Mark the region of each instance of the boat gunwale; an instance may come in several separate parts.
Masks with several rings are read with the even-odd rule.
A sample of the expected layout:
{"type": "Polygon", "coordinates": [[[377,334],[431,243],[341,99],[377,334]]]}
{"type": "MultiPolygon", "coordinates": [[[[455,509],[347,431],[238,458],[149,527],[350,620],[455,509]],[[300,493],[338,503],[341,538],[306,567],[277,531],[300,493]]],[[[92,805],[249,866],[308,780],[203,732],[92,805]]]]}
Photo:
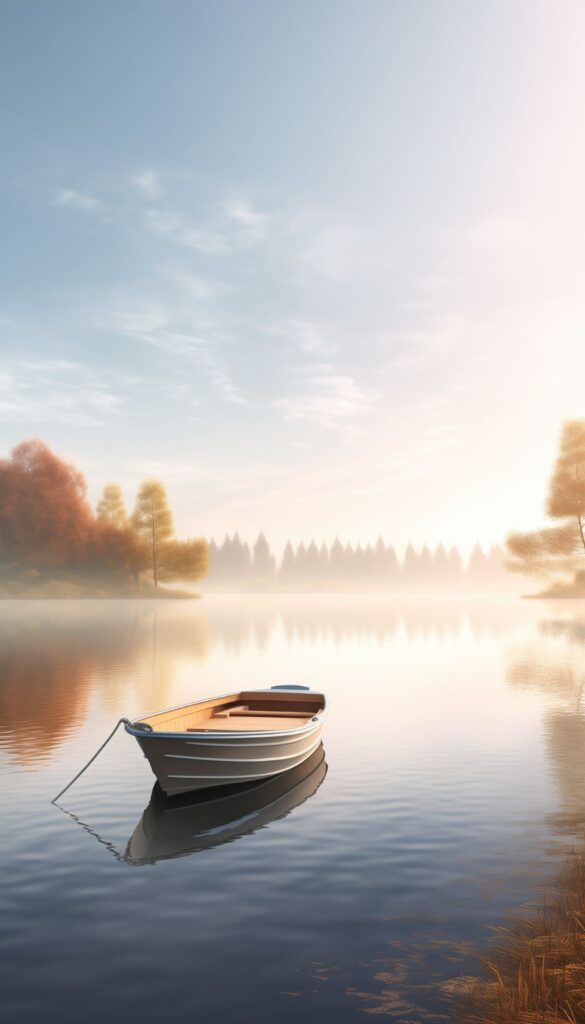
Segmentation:
{"type": "MultiPolygon", "coordinates": [[[[264,737],[278,737],[295,736],[315,728],[316,725],[322,723],[327,713],[327,703],[325,694],[315,691],[306,691],[305,696],[320,696],[323,701],[323,706],[308,722],[301,726],[284,730],[239,731],[211,730],[172,732],[153,731],[147,732],[136,727],[134,723],[173,711],[178,711],[204,703],[208,700],[220,700],[231,697],[235,697],[243,691],[231,691],[212,698],[205,698],[199,701],[191,702],[145,714],[135,719],[131,722],[127,721],[123,724],[127,733],[141,739],[151,739],[162,738],[201,742],[210,739],[216,740],[226,738],[234,739],[264,737]]],[[[261,690],[250,690],[245,692],[263,694],[273,692],[271,687],[261,690]]]]}

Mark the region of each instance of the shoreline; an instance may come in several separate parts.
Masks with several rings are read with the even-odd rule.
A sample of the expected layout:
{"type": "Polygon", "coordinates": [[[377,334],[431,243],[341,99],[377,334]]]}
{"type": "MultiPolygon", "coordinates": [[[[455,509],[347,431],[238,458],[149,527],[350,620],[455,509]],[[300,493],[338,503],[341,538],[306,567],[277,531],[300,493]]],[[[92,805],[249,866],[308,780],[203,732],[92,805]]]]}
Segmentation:
{"type": "Polygon", "coordinates": [[[145,600],[183,600],[198,599],[202,595],[187,590],[148,586],[123,587],[104,584],[91,583],[87,581],[54,580],[29,586],[14,582],[13,586],[0,583],[0,601],[23,600],[145,600]]]}

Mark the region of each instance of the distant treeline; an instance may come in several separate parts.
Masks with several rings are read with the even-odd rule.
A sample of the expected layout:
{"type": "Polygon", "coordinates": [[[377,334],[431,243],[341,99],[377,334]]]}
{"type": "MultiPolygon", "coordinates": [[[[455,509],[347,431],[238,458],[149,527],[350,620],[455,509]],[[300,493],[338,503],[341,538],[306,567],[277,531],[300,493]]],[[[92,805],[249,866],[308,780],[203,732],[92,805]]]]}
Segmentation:
{"type": "Polygon", "coordinates": [[[262,532],[252,547],[236,533],[219,544],[212,539],[209,543],[209,572],[204,586],[215,589],[304,590],[395,589],[499,589],[510,586],[510,578],[505,568],[503,550],[495,544],[486,553],[478,544],[465,561],[456,547],[446,549],[441,543],[432,551],[426,544],[419,550],[409,543],[401,559],[393,547],[380,538],[375,545],[353,545],[336,539],[331,546],[301,543],[296,548],[288,541],[279,562],[262,532]]]}

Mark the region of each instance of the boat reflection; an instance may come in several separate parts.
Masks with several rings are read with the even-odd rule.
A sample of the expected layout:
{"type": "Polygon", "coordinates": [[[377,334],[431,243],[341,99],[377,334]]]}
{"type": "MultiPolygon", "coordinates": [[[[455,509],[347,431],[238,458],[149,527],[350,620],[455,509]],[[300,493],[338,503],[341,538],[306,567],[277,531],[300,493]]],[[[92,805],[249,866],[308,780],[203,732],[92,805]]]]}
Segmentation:
{"type": "Polygon", "coordinates": [[[129,840],[124,858],[127,863],[137,866],[154,863],[159,860],[181,857],[233,841],[287,815],[317,792],[327,773],[323,744],[302,764],[286,773],[253,783],[218,788],[172,797],[166,797],[157,782],[153,790],[150,801],[129,840]]]}

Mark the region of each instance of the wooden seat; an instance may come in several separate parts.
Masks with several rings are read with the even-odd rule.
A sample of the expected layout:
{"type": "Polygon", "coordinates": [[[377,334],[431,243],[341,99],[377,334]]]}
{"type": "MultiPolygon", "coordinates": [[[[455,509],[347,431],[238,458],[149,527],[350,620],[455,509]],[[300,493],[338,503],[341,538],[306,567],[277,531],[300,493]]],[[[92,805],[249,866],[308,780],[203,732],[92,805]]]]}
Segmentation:
{"type": "Polygon", "coordinates": [[[213,717],[206,720],[199,725],[188,728],[185,732],[230,731],[281,731],[287,729],[293,729],[310,721],[311,716],[306,714],[301,717],[278,717],[268,712],[258,714],[241,716],[236,715],[227,717],[213,717]]]}
{"type": "Polygon", "coordinates": [[[228,718],[231,714],[236,713],[249,712],[249,706],[241,704],[231,708],[222,708],[212,713],[211,717],[215,720],[217,718],[228,718]]]}
{"type": "Polygon", "coordinates": [[[272,718],[298,718],[307,719],[307,713],[303,712],[288,711],[256,710],[242,709],[242,710],[235,709],[227,713],[228,717],[263,717],[268,716],[272,718]]]}

